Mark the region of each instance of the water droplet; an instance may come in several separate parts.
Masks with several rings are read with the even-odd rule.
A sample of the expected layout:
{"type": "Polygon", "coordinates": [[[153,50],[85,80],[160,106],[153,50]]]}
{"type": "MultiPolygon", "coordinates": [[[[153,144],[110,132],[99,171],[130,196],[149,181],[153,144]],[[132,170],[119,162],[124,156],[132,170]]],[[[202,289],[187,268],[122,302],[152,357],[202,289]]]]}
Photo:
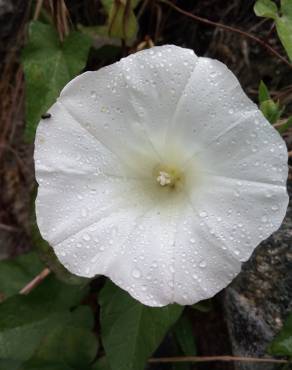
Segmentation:
{"type": "Polygon", "coordinates": [[[132,276],[135,278],[140,278],[141,277],[141,273],[140,270],[136,269],[135,268],[132,272],[132,276]]]}
{"type": "Polygon", "coordinates": [[[90,236],[88,234],[84,234],[83,237],[83,238],[85,241],[89,241],[90,240],[90,236]]]}
{"type": "Polygon", "coordinates": [[[199,216],[203,218],[207,217],[207,212],[205,211],[201,211],[199,214],[199,216]]]}
{"type": "Polygon", "coordinates": [[[205,268],[206,266],[207,265],[205,260],[202,260],[199,264],[199,265],[201,268],[205,268]]]}
{"type": "Polygon", "coordinates": [[[278,211],[279,209],[280,208],[276,205],[274,205],[270,208],[274,211],[278,211]]]}

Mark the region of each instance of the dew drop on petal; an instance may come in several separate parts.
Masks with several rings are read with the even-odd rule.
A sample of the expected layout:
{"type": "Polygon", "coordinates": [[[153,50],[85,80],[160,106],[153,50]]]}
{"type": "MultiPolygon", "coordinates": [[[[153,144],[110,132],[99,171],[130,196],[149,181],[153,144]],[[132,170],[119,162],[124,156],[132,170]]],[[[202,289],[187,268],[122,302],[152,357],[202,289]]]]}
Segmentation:
{"type": "Polygon", "coordinates": [[[90,96],[91,94],[92,99],[96,99],[97,95],[95,91],[91,91],[90,96]]]}
{"type": "Polygon", "coordinates": [[[203,218],[207,217],[207,212],[205,211],[201,211],[199,214],[200,217],[203,218]]]}
{"type": "Polygon", "coordinates": [[[132,272],[132,276],[135,278],[140,278],[141,277],[141,273],[140,270],[136,269],[135,268],[132,272]]]}
{"type": "Polygon", "coordinates": [[[83,237],[83,238],[85,241],[89,241],[90,240],[90,236],[88,234],[84,234],[83,237]]]}
{"type": "Polygon", "coordinates": [[[206,266],[207,265],[205,260],[201,260],[201,263],[200,261],[199,265],[201,268],[205,268],[206,266]]]}
{"type": "Polygon", "coordinates": [[[274,205],[270,208],[274,211],[278,211],[279,209],[280,208],[276,205],[274,205]]]}

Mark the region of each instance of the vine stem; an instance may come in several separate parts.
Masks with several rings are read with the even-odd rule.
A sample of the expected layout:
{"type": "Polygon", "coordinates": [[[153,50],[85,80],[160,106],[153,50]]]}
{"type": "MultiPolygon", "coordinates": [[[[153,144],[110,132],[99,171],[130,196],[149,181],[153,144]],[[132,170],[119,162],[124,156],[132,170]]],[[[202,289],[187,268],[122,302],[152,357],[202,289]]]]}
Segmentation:
{"type": "Polygon", "coordinates": [[[147,361],[150,363],[175,363],[198,362],[244,362],[265,363],[271,363],[286,364],[290,361],[284,359],[264,358],[245,357],[227,356],[186,356],[184,357],[171,357],[155,358],[151,358],[147,361]]]}
{"type": "Polygon", "coordinates": [[[254,41],[270,52],[272,54],[279,59],[288,66],[292,69],[292,64],[284,57],[280,54],[272,47],[263,40],[249,33],[237,28],[220,23],[212,21],[208,19],[194,14],[184,10],[167,0],[158,0],[158,1],[167,5],[176,11],[190,18],[203,23],[229,31],[236,33],[244,37],[254,41]]]}
{"type": "Polygon", "coordinates": [[[38,275],[25,286],[21,289],[19,293],[24,295],[28,294],[45,279],[50,273],[51,272],[49,268],[44,268],[38,275]]]}

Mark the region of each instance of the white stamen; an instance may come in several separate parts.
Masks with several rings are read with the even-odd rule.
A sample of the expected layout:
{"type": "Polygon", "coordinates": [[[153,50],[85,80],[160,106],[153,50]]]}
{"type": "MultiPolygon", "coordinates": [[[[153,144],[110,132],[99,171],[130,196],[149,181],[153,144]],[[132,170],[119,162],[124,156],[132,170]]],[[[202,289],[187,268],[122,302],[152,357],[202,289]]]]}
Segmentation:
{"type": "Polygon", "coordinates": [[[167,172],[161,171],[160,170],[159,175],[157,178],[157,182],[162,186],[165,186],[171,184],[171,177],[167,172]]]}

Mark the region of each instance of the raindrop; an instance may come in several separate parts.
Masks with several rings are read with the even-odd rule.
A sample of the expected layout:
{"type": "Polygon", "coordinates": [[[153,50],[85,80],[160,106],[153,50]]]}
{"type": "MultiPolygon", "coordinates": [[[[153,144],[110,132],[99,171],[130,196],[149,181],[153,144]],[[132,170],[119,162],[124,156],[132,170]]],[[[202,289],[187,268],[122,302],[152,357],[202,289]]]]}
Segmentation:
{"type": "Polygon", "coordinates": [[[205,211],[201,211],[199,214],[199,216],[203,218],[207,217],[207,212],[205,211]]]}
{"type": "Polygon", "coordinates": [[[141,273],[140,270],[136,269],[135,268],[132,272],[132,276],[135,278],[140,278],[141,277],[141,273]]]}
{"type": "Polygon", "coordinates": [[[274,205],[270,208],[274,211],[278,211],[279,209],[280,208],[276,205],[274,205]]]}
{"type": "Polygon", "coordinates": [[[201,268],[205,268],[206,266],[207,265],[205,260],[202,260],[199,264],[199,265],[201,268]]]}
{"type": "Polygon", "coordinates": [[[83,237],[83,238],[85,241],[89,241],[90,240],[90,236],[88,234],[84,234],[83,237]]]}
{"type": "Polygon", "coordinates": [[[90,96],[91,94],[92,99],[96,99],[97,95],[95,91],[91,91],[90,96]]]}

